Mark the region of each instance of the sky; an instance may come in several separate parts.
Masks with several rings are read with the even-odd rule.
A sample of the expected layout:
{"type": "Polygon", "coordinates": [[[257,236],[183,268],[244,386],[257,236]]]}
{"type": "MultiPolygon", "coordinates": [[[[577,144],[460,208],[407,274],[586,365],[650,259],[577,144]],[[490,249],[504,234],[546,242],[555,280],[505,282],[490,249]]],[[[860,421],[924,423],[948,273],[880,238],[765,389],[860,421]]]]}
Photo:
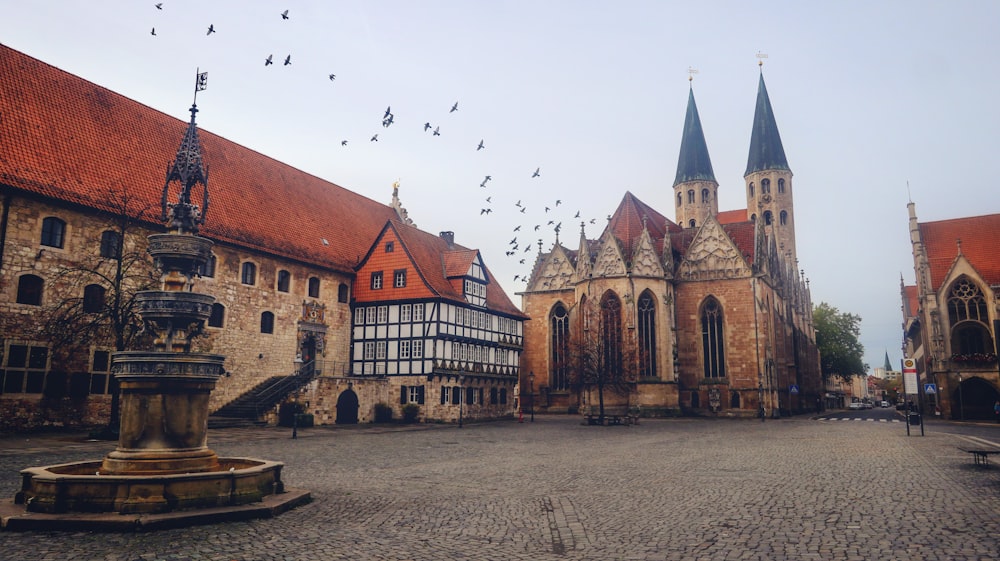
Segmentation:
{"type": "Polygon", "coordinates": [[[486,263],[516,304],[539,245],[548,252],[561,223],[560,242],[575,250],[583,221],[588,238],[598,237],[627,190],[673,220],[672,191],[689,88],[693,88],[719,189],[719,210],[745,209],[745,171],[759,72],[763,72],[793,179],[798,264],[809,281],[814,305],[823,302],[862,318],[860,339],[871,368],[902,358],[900,279],[914,284],[906,205],[912,201],[921,222],[1000,212],[1000,194],[989,186],[1000,176],[1000,71],[999,2],[985,1],[702,2],[550,0],[413,0],[231,1],[163,0],[118,1],[0,0],[0,43],[185,121],[197,71],[208,72],[208,88],[197,96],[199,127],[375,200],[389,203],[394,182],[412,221],[428,232],[454,231],[456,243],[481,250],[486,263]],[[394,118],[390,127],[381,123],[388,107],[394,118]],[[518,253],[507,253],[516,235],[518,253]]]}

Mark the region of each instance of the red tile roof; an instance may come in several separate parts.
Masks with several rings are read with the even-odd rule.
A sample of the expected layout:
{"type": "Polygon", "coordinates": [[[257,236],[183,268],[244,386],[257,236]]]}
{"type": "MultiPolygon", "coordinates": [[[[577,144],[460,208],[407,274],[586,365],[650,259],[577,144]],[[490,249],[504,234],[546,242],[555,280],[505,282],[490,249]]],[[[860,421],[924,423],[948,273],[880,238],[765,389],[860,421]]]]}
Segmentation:
{"type": "Polygon", "coordinates": [[[958,240],[961,240],[961,252],[989,285],[1000,285],[1000,214],[986,215],[931,222],[919,223],[921,238],[925,246],[930,266],[932,289],[938,291],[959,252],[958,240]]]}
{"type": "Polygon", "coordinates": [[[717,220],[722,224],[727,224],[747,221],[747,209],[735,209],[737,210],[721,211],[716,216],[717,220]]]}
{"type": "Polygon", "coordinates": [[[904,311],[904,319],[912,318],[916,317],[919,309],[918,287],[915,285],[908,285],[903,287],[904,311]]]}
{"type": "MultiPolygon", "coordinates": [[[[465,303],[463,277],[479,251],[452,244],[443,238],[393,220],[388,222],[359,267],[354,299],[360,302],[389,301],[399,299],[437,297],[459,303],[465,303]],[[415,274],[407,273],[407,287],[399,289],[392,287],[392,271],[410,266],[415,274]],[[367,282],[372,271],[384,271],[384,289],[372,290],[367,282]],[[387,241],[395,241],[397,246],[392,253],[385,253],[384,246],[387,241]],[[460,276],[453,282],[449,278],[456,274],[460,276]]],[[[494,280],[492,273],[486,267],[486,275],[489,280],[487,291],[487,309],[524,319],[528,319],[510,300],[504,291],[494,280]]]]}
{"type": "MultiPolygon", "coordinates": [[[[166,168],[174,159],[188,124],[0,44],[0,183],[35,194],[106,210],[108,194],[127,187],[128,194],[153,209],[158,218],[166,168]]],[[[204,159],[209,168],[210,205],[202,232],[208,238],[343,271],[352,271],[386,221],[397,216],[391,208],[203,130],[199,131],[204,159]]]]}

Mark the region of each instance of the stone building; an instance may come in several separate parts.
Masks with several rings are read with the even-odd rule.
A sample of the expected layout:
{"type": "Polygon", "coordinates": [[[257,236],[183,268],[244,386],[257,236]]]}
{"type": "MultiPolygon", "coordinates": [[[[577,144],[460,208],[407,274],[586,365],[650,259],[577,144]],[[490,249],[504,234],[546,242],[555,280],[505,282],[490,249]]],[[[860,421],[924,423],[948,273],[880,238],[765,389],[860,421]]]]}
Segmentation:
{"type": "MultiPolygon", "coordinates": [[[[228,376],[219,380],[210,405],[214,411],[276,380],[296,374],[305,385],[292,393],[312,402],[318,423],[336,422],[338,396],[349,388],[356,394],[355,419],[370,420],[375,402],[399,403],[399,383],[384,374],[355,375],[351,367],[353,302],[359,257],[367,254],[388,223],[403,229],[408,219],[394,192],[392,205],[381,204],[203,130],[181,121],[0,44],[0,322],[0,431],[54,424],[105,424],[115,388],[109,358],[120,345],[106,329],[93,338],[68,338],[57,344],[46,327],[56,308],[78,305],[78,318],[100,318],[118,293],[126,297],[145,282],[140,262],[119,284],[111,281],[125,254],[149,260],[143,245],[148,234],[163,231],[160,210],[165,171],[178,156],[178,143],[191,129],[211,181],[211,198],[197,201],[210,217],[200,234],[214,241],[213,258],[202,272],[199,287],[217,298],[200,350],[225,353],[228,376]]],[[[490,286],[491,302],[503,302],[504,317],[519,317],[498,286],[490,286]]],[[[477,414],[511,414],[496,407],[477,414]]],[[[414,237],[430,236],[406,225],[414,237]]]]}
{"type": "Polygon", "coordinates": [[[922,394],[926,383],[934,383],[938,393],[922,395],[926,409],[952,419],[994,419],[993,405],[1000,397],[1000,376],[997,358],[997,334],[1000,330],[1000,294],[996,291],[1000,283],[1000,259],[996,250],[1000,243],[1000,214],[987,215],[918,223],[915,204],[911,202],[908,206],[910,236],[916,284],[907,286],[901,281],[904,354],[915,361],[922,394]]]}
{"type": "Polygon", "coordinates": [[[593,410],[602,399],[606,406],[637,408],[643,415],[712,414],[731,416],[775,415],[816,409],[822,391],[809,288],[797,267],[792,179],[766,88],[761,74],[744,183],[747,208],[720,212],[715,178],[692,89],[689,96],[673,192],[658,203],[675,203],[674,222],[627,191],[598,239],[588,239],[582,230],[576,247],[565,247],[558,239],[549,252],[539,254],[523,297],[523,309],[533,320],[526,324],[522,387],[531,387],[525,377],[532,375],[539,410],[562,411],[593,410]]]}

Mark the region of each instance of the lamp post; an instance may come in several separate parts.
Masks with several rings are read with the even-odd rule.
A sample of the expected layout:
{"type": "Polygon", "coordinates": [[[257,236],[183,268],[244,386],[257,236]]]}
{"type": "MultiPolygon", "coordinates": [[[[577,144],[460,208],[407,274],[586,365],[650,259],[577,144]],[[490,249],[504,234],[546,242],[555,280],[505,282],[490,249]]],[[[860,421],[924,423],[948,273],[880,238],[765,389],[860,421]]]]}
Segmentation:
{"type": "Polygon", "coordinates": [[[460,407],[459,416],[459,428],[463,428],[463,413],[464,391],[464,386],[463,388],[464,380],[464,376],[460,375],[458,379],[459,381],[459,388],[458,386],[459,394],[459,403],[460,407]]]}
{"type": "Polygon", "coordinates": [[[529,396],[531,401],[530,404],[530,422],[534,423],[534,400],[533,385],[535,377],[533,371],[529,373],[529,396]]]}

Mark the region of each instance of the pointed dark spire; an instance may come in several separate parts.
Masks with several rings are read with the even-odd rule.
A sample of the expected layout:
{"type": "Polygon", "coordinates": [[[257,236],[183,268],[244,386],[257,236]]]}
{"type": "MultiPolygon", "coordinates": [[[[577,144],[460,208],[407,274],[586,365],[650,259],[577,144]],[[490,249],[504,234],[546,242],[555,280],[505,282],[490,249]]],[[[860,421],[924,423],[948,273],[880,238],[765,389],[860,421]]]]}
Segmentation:
{"type": "Polygon", "coordinates": [[[674,185],[693,180],[705,180],[716,181],[714,174],[693,93],[693,87],[689,91],[689,96],[677,169],[674,185]]]}
{"type": "Polygon", "coordinates": [[[758,171],[767,170],[790,170],[787,162],[763,77],[761,72],[760,77],[748,159],[748,163],[745,175],[758,171]]]}
{"type": "Polygon", "coordinates": [[[196,104],[191,106],[191,119],[176,155],[174,162],[169,166],[161,199],[162,219],[168,221],[168,227],[196,233],[199,225],[204,223],[209,201],[207,187],[208,173],[203,163],[195,116],[198,111],[196,104]],[[204,189],[201,209],[197,204],[191,203],[191,188],[200,183],[204,189]],[[173,182],[179,182],[181,189],[176,203],[168,203],[169,186],[173,182]]]}

